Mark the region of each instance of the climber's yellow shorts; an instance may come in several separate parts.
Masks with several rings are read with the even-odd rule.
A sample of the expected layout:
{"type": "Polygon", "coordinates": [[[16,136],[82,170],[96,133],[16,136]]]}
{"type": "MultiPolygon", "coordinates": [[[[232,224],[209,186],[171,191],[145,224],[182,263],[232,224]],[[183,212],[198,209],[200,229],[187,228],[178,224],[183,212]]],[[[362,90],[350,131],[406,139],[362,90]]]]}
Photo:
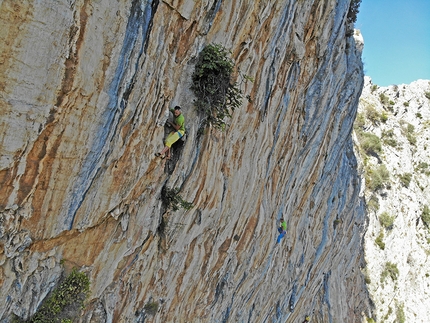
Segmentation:
{"type": "Polygon", "coordinates": [[[170,133],[166,139],[165,141],[165,145],[170,148],[173,144],[174,143],[180,139],[183,135],[180,131],[175,131],[177,132],[170,133]]]}

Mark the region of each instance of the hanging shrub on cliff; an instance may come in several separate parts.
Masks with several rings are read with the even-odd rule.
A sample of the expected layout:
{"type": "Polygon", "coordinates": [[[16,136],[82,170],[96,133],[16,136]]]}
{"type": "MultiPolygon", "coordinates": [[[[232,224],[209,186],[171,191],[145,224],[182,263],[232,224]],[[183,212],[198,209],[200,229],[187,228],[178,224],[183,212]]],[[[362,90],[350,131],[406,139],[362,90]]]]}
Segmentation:
{"type": "Polygon", "coordinates": [[[192,76],[193,83],[191,88],[195,94],[197,98],[195,103],[198,109],[204,113],[205,117],[205,123],[214,125],[217,129],[224,129],[226,117],[231,118],[231,113],[242,104],[242,96],[241,91],[235,82],[232,81],[232,75],[234,68],[234,63],[232,59],[228,57],[229,52],[221,45],[217,44],[208,44],[199,55],[195,70],[192,76]]]}
{"type": "Polygon", "coordinates": [[[359,9],[361,2],[361,0],[352,0],[348,11],[347,18],[349,23],[353,24],[356,22],[358,13],[359,13],[359,9]]]}
{"type": "Polygon", "coordinates": [[[347,36],[352,36],[354,32],[354,25],[357,19],[357,16],[359,12],[359,8],[361,3],[361,0],[351,0],[349,8],[347,15],[347,21],[348,25],[347,36]]]}

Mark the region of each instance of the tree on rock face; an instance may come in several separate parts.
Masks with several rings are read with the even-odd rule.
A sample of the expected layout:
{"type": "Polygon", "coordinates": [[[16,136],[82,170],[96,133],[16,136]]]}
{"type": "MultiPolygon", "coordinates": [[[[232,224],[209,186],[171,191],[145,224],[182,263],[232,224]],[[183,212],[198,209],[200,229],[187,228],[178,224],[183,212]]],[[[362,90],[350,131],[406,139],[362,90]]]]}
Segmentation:
{"type": "Polygon", "coordinates": [[[234,63],[232,59],[228,57],[228,51],[222,46],[218,44],[210,44],[205,47],[200,54],[192,78],[193,84],[191,88],[194,92],[197,98],[195,103],[199,111],[204,112],[206,119],[206,123],[211,124],[220,129],[225,128],[225,117],[231,118],[231,113],[242,104],[242,94],[236,83],[232,83],[232,75],[234,68],[234,63]]]}

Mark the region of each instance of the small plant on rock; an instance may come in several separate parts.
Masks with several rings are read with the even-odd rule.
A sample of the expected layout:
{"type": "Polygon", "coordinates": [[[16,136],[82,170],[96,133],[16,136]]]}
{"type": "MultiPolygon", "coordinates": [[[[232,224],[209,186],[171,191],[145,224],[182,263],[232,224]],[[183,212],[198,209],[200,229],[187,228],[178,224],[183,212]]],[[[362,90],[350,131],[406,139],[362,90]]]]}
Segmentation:
{"type": "Polygon", "coordinates": [[[379,202],[379,201],[378,197],[374,194],[372,194],[372,195],[369,200],[368,200],[366,204],[367,204],[367,209],[370,211],[374,211],[374,212],[378,211],[379,207],[380,207],[379,202]]]}
{"type": "Polygon", "coordinates": [[[382,152],[382,148],[381,141],[379,137],[371,133],[367,132],[357,133],[357,135],[361,147],[368,155],[377,154],[382,152]]]}
{"type": "Polygon", "coordinates": [[[385,165],[383,164],[380,165],[376,167],[367,167],[365,173],[366,185],[371,191],[375,192],[381,189],[386,188],[390,188],[390,175],[385,165]]]}
{"type": "Polygon", "coordinates": [[[388,105],[390,100],[389,101],[389,97],[388,97],[383,93],[382,93],[379,95],[380,101],[384,106],[388,105]]]}
{"type": "Polygon", "coordinates": [[[372,122],[372,124],[377,125],[378,125],[381,120],[381,115],[374,106],[368,105],[365,109],[366,118],[372,122]]]}
{"type": "Polygon", "coordinates": [[[411,145],[415,146],[417,142],[417,140],[415,132],[415,127],[411,124],[403,122],[403,124],[402,131],[411,145]]]}
{"type": "Polygon", "coordinates": [[[392,307],[389,307],[387,313],[384,317],[384,320],[388,320],[389,317],[392,313],[393,312],[392,307]]]}
{"type": "Polygon", "coordinates": [[[379,234],[375,240],[376,245],[378,245],[378,247],[382,250],[386,249],[385,248],[385,244],[383,240],[384,238],[384,232],[381,230],[379,234]]]}
{"type": "Polygon", "coordinates": [[[424,205],[421,215],[421,218],[424,224],[428,227],[430,227],[430,209],[428,205],[424,205]]]}
{"type": "Polygon", "coordinates": [[[388,212],[382,212],[379,217],[379,221],[380,223],[384,228],[389,230],[392,229],[394,223],[395,217],[388,214],[388,212]]]}
{"type": "Polygon", "coordinates": [[[389,262],[388,261],[385,265],[384,269],[381,274],[381,283],[383,283],[387,277],[389,277],[394,281],[396,281],[398,277],[399,273],[399,271],[397,265],[393,263],[389,262]]]}
{"type": "Polygon", "coordinates": [[[362,131],[362,129],[365,125],[366,121],[365,115],[362,113],[357,113],[357,115],[354,124],[354,129],[357,131],[362,131]]]}
{"type": "Polygon", "coordinates": [[[396,317],[397,321],[395,322],[401,323],[405,323],[406,321],[406,319],[404,311],[404,305],[402,304],[400,305],[396,305],[396,317]]]}
{"type": "Polygon", "coordinates": [[[192,203],[185,200],[179,195],[179,188],[169,188],[165,186],[164,186],[161,193],[161,197],[163,202],[167,208],[171,208],[174,212],[175,211],[179,210],[179,208],[183,208],[187,210],[189,210],[193,207],[192,203]]]}
{"type": "Polygon", "coordinates": [[[412,174],[410,173],[405,173],[399,176],[401,185],[407,188],[408,188],[412,179],[412,174]]]}
{"type": "Polygon", "coordinates": [[[147,314],[152,316],[156,314],[158,310],[159,306],[158,302],[149,302],[145,304],[144,309],[147,314]]]}
{"type": "Polygon", "coordinates": [[[382,133],[381,137],[384,144],[393,147],[397,147],[398,143],[395,137],[394,131],[391,129],[389,130],[383,130],[382,133]]]}
{"type": "Polygon", "coordinates": [[[429,168],[429,164],[425,162],[419,162],[418,166],[416,167],[416,171],[417,171],[421,173],[425,173],[424,174],[428,175],[430,174],[428,170],[429,168]]]}

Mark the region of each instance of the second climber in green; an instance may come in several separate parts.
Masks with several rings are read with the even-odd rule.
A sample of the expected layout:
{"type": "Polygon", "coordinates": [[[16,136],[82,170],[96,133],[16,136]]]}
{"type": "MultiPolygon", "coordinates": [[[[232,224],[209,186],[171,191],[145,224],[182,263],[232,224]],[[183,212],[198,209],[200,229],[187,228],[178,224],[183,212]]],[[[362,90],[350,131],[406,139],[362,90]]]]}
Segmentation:
{"type": "Polygon", "coordinates": [[[173,144],[181,138],[182,138],[185,133],[185,120],[181,110],[181,106],[175,106],[175,108],[170,110],[173,114],[174,118],[173,122],[167,121],[175,130],[170,133],[167,137],[165,141],[165,146],[161,152],[155,153],[155,156],[163,158],[165,157],[170,158],[170,149],[173,144]]]}
{"type": "Polygon", "coordinates": [[[287,228],[287,224],[285,220],[282,217],[280,220],[280,227],[279,225],[278,230],[279,234],[277,239],[277,243],[280,243],[281,239],[285,236],[287,228]]]}

